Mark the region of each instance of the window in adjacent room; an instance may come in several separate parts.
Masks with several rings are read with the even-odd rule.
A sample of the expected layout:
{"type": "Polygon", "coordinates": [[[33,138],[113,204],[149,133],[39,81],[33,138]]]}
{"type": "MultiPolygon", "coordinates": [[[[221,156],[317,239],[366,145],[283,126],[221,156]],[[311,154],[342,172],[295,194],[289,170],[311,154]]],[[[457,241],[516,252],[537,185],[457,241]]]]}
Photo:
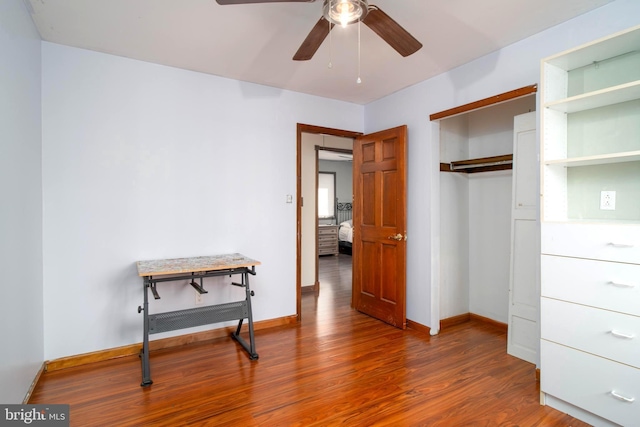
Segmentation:
{"type": "Polygon", "coordinates": [[[323,219],[330,219],[335,218],[336,200],[336,176],[335,172],[318,172],[318,218],[323,219]]]}

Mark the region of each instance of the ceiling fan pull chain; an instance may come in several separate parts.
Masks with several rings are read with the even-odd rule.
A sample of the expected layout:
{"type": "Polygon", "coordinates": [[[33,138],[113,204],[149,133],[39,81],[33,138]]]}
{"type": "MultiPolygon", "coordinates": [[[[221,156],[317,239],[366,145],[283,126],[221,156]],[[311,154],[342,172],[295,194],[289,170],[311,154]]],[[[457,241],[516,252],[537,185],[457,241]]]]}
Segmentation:
{"type": "MultiPolygon", "coordinates": [[[[330,20],[326,20],[328,21],[329,29],[329,40],[330,38],[329,46],[330,44],[329,51],[329,59],[328,68],[331,69],[332,69],[333,66],[332,61],[332,37],[331,32],[332,28],[332,24],[330,20]]],[[[331,6],[331,1],[333,0],[330,0],[330,8],[331,6]]]]}
{"type": "Polygon", "coordinates": [[[361,28],[361,21],[362,20],[358,21],[358,76],[356,82],[357,84],[361,84],[362,82],[360,75],[361,63],[361,36],[360,32],[361,28]]]}

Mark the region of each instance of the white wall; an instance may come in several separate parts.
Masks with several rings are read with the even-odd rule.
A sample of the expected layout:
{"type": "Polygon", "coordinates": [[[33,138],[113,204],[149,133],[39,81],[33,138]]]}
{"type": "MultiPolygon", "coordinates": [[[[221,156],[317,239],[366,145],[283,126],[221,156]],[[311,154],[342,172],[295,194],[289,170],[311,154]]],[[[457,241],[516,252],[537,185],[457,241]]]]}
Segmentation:
{"type": "MultiPolygon", "coordinates": [[[[440,318],[448,318],[469,312],[469,178],[466,174],[456,173],[439,173],[439,203],[440,225],[438,231],[447,238],[440,239],[438,250],[440,263],[434,266],[439,271],[440,311],[440,318]]],[[[440,148],[439,163],[449,163],[453,161],[469,159],[469,115],[465,114],[449,118],[439,122],[440,133],[434,142],[438,141],[440,148]]]]}
{"type": "Polygon", "coordinates": [[[469,178],[469,306],[468,312],[480,315],[506,324],[508,320],[509,275],[510,267],[511,198],[512,176],[511,171],[493,172],[472,174],[469,178]]]}
{"type": "Polygon", "coordinates": [[[322,145],[323,140],[323,136],[319,134],[315,134],[303,133],[301,140],[301,181],[303,204],[301,211],[301,286],[313,286],[316,281],[316,223],[317,219],[316,196],[316,151],[314,147],[317,145],[322,145]]]}
{"type": "MultiPolygon", "coordinates": [[[[296,122],[356,131],[362,131],[363,106],[356,105],[43,42],[42,73],[44,247],[45,357],[51,359],[140,342],[142,338],[142,315],[136,312],[142,301],[142,281],[137,275],[135,262],[139,260],[239,252],[263,262],[252,281],[254,317],[256,321],[294,315],[296,311],[295,269],[296,235],[295,203],[286,204],[286,194],[296,194],[296,122]]],[[[161,301],[151,301],[151,313],[194,306],[194,290],[184,290],[185,285],[159,285],[161,301]]],[[[237,296],[241,289],[219,285],[211,279],[204,303],[222,302],[237,296]]]]}
{"type": "Polygon", "coordinates": [[[432,284],[432,277],[438,276],[429,260],[440,261],[432,250],[432,243],[447,237],[439,235],[439,226],[435,212],[439,210],[439,198],[435,191],[438,187],[438,145],[433,143],[438,125],[429,121],[430,114],[510,90],[539,82],[540,60],[544,57],[629,27],[640,24],[640,0],[617,0],[614,2],[467,64],[365,106],[365,132],[369,133],[407,123],[409,132],[408,195],[407,287],[407,318],[432,327],[439,318],[438,310],[437,291],[432,284]]]}
{"type": "Polygon", "coordinates": [[[42,231],[41,121],[40,108],[40,39],[22,0],[2,0],[0,4],[0,50],[2,57],[0,64],[0,160],[0,358],[0,403],[21,403],[43,362],[42,231]]]}
{"type": "Polygon", "coordinates": [[[440,242],[440,263],[439,267],[441,301],[439,306],[441,318],[448,318],[463,314],[469,313],[469,299],[470,293],[469,282],[469,179],[465,174],[451,173],[442,174],[440,181],[440,206],[441,212],[440,233],[445,236],[440,242]]]}

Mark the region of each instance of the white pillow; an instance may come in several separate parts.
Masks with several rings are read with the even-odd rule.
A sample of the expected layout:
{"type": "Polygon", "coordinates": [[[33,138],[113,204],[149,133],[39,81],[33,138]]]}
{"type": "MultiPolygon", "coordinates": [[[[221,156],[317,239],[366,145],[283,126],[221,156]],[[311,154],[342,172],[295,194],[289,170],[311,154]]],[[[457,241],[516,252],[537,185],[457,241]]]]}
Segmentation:
{"type": "Polygon", "coordinates": [[[352,228],[352,220],[348,220],[348,221],[343,222],[339,225],[342,226],[349,228],[352,228]]]}

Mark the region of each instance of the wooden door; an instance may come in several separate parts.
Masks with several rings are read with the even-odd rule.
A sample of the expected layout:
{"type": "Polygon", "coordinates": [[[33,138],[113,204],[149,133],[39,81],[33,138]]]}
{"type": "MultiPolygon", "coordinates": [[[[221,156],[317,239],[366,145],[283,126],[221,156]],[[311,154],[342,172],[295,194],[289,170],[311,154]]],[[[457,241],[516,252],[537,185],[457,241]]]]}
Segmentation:
{"type": "Polygon", "coordinates": [[[356,138],[353,149],[354,187],[353,222],[354,226],[353,245],[353,307],[359,311],[402,329],[406,328],[406,146],[406,126],[395,128],[356,138]]]}
{"type": "Polygon", "coordinates": [[[539,232],[537,220],[538,204],[538,168],[536,138],[536,112],[532,112],[514,117],[514,159],[512,191],[511,248],[507,352],[514,356],[535,364],[538,364],[539,332],[538,318],[540,293],[539,286],[539,232]]]}

